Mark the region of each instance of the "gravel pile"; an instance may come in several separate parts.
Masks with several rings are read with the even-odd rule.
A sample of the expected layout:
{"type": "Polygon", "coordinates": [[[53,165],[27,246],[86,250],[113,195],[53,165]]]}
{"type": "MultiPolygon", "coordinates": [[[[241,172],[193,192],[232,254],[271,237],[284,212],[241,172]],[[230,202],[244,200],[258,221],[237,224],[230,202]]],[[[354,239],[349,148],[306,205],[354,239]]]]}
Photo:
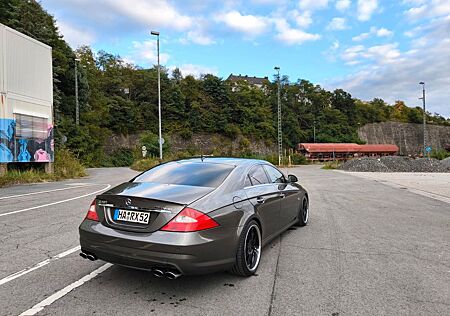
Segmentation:
{"type": "Polygon", "coordinates": [[[450,172],[450,159],[448,158],[442,161],[434,159],[421,158],[415,159],[409,157],[395,156],[389,156],[380,158],[366,157],[353,159],[346,162],[340,166],[341,170],[360,172],[450,172]]]}
{"type": "Polygon", "coordinates": [[[346,162],[342,165],[341,165],[340,169],[348,171],[363,172],[389,172],[389,171],[388,167],[381,163],[380,159],[376,159],[367,157],[363,157],[361,158],[353,159],[346,162]]]}
{"type": "Polygon", "coordinates": [[[442,160],[441,159],[441,163],[444,167],[448,167],[446,168],[450,169],[450,157],[446,158],[442,160]]]}

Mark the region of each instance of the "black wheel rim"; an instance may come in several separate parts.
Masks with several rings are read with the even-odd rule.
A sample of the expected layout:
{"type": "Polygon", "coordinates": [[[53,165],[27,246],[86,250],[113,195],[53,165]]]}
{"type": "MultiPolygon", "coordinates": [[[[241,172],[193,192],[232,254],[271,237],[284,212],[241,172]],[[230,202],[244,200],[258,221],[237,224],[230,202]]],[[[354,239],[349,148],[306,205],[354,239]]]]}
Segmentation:
{"type": "Polygon", "coordinates": [[[261,237],[259,229],[256,225],[252,225],[249,229],[247,233],[245,244],[245,261],[247,268],[251,271],[255,271],[259,263],[260,258],[261,246],[261,237]]]}
{"type": "Polygon", "coordinates": [[[306,197],[303,199],[302,208],[302,219],[305,224],[308,220],[308,216],[309,216],[308,212],[309,212],[308,200],[306,197]]]}

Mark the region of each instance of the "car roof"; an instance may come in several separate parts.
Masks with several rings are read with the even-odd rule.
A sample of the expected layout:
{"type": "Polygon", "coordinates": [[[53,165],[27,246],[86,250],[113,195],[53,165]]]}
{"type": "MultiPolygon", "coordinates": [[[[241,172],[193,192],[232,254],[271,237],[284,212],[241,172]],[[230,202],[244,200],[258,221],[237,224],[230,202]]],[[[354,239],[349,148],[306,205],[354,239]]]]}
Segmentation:
{"type": "Polygon", "coordinates": [[[226,164],[236,166],[248,166],[253,165],[258,163],[263,164],[271,164],[267,162],[268,161],[258,159],[246,158],[223,157],[216,157],[204,156],[203,158],[201,157],[191,158],[187,159],[183,159],[175,161],[176,162],[185,163],[185,162],[208,163],[226,164]]]}

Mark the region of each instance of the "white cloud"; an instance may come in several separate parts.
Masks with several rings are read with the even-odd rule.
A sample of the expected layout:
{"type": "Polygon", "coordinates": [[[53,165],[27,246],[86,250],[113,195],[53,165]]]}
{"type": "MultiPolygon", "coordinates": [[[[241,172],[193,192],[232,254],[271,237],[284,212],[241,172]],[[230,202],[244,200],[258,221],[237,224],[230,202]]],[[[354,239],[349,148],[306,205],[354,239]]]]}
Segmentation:
{"type": "Polygon", "coordinates": [[[369,32],[365,32],[353,37],[352,38],[353,41],[362,41],[370,37],[371,33],[369,32]]]}
{"type": "Polygon", "coordinates": [[[209,36],[197,31],[189,31],[187,37],[194,43],[196,43],[202,45],[210,45],[215,43],[215,42],[212,37],[209,36]]]}
{"type": "Polygon", "coordinates": [[[450,14],[450,1],[446,0],[431,0],[427,2],[423,1],[419,2],[410,2],[410,4],[417,5],[405,11],[407,17],[414,20],[424,18],[431,18],[443,16],[450,14]]]}
{"type": "Polygon", "coordinates": [[[130,21],[134,21],[140,24],[149,27],[165,27],[177,30],[185,30],[191,26],[192,21],[191,17],[182,14],[171,4],[165,0],[154,0],[150,1],[142,0],[129,0],[125,1],[117,0],[96,0],[97,4],[103,3],[104,7],[103,10],[111,10],[122,17],[127,17],[130,21]]]}
{"type": "Polygon", "coordinates": [[[372,35],[376,35],[378,37],[389,37],[393,35],[393,33],[392,31],[382,27],[381,28],[371,27],[370,30],[370,32],[360,33],[362,34],[353,37],[352,40],[355,41],[362,41],[368,38],[372,35]]]}
{"type": "Polygon", "coordinates": [[[265,17],[252,15],[243,15],[237,11],[231,11],[226,13],[220,14],[216,16],[216,20],[222,22],[230,28],[236,31],[241,32],[249,36],[255,36],[260,34],[267,30],[270,24],[269,19],[265,17]]]}
{"type": "Polygon", "coordinates": [[[411,18],[415,19],[422,15],[426,11],[427,7],[426,5],[423,5],[419,7],[415,7],[411,8],[405,12],[408,17],[411,18]]]}
{"type": "Polygon", "coordinates": [[[289,45],[293,45],[295,44],[299,45],[307,41],[316,41],[322,37],[318,34],[308,33],[298,29],[291,28],[288,22],[284,19],[276,19],[275,23],[278,33],[275,38],[289,45]]]}
{"type": "Polygon", "coordinates": [[[182,65],[175,66],[171,66],[170,65],[169,70],[173,71],[175,68],[179,68],[183,76],[192,75],[197,78],[201,76],[201,75],[212,74],[217,76],[218,72],[217,68],[213,67],[209,67],[200,65],[190,64],[180,64],[182,65]]]}
{"type": "Polygon", "coordinates": [[[344,11],[348,9],[350,7],[351,3],[351,1],[349,0],[338,0],[335,5],[336,9],[340,11],[344,11]]]}
{"type": "Polygon", "coordinates": [[[362,57],[376,60],[379,63],[390,63],[399,60],[397,60],[401,55],[400,51],[397,49],[398,45],[398,43],[389,43],[391,44],[379,45],[373,46],[368,48],[366,52],[361,55],[364,56],[362,57]]]}
{"type": "Polygon", "coordinates": [[[292,13],[293,18],[296,22],[297,25],[302,28],[306,28],[311,25],[313,21],[312,19],[312,15],[310,11],[305,11],[302,13],[301,13],[296,10],[295,9],[292,13]]]}
{"type": "Polygon", "coordinates": [[[323,52],[323,54],[327,60],[331,62],[335,62],[336,60],[336,56],[338,56],[336,53],[340,47],[340,43],[339,40],[335,40],[327,50],[323,52]]]}
{"type": "Polygon", "coordinates": [[[385,28],[381,28],[376,31],[376,35],[379,37],[388,37],[393,35],[393,32],[385,28]]]}
{"type": "Polygon", "coordinates": [[[64,38],[69,44],[73,49],[75,49],[83,45],[91,45],[95,40],[95,35],[88,30],[81,28],[77,28],[72,25],[65,23],[61,21],[57,21],[57,25],[59,30],[61,34],[63,34],[64,38]]]}
{"type": "MultiPolygon", "coordinates": [[[[135,64],[141,66],[149,66],[157,64],[157,46],[156,41],[145,41],[141,42],[137,41],[133,41],[132,44],[133,48],[130,54],[124,57],[123,60],[126,62],[135,64]]],[[[160,52],[160,63],[163,65],[167,63],[169,59],[169,54],[160,52]]]]}
{"type": "Polygon", "coordinates": [[[329,24],[328,23],[327,29],[332,30],[345,30],[347,27],[346,23],[346,19],[344,18],[334,17],[336,18],[333,18],[329,24]]]}
{"type": "Polygon", "coordinates": [[[362,45],[358,45],[347,48],[342,54],[341,57],[348,65],[354,65],[361,64],[369,60],[374,61],[380,64],[390,63],[398,61],[401,56],[401,54],[397,47],[398,47],[398,43],[392,43],[388,44],[382,45],[377,45],[367,48],[362,45]]]}
{"type": "Polygon", "coordinates": [[[342,88],[352,93],[355,97],[370,100],[376,97],[381,97],[392,104],[395,100],[403,100],[410,106],[420,105],[420,88],[417,82],[424,81],[427,85],[427,108],[432,112],[436,112],[450,118],[450,62],[450,32],[450,17],[435,19],[428,27],[428,32],[423,36],[425,40],[419,38],[415,45],[421,45],[417,50],[414,46],[411,50],[402,53],[401,56],[396,44],[381,45],[366,49],[361,45],[348,51],[349,55],[353,51],[357,56],[348,55],[348,60],[364,61],[369,63],[359,67],[357,72],[346,77],[337,79],[324,85],[329,89],[342,88]],[[386,56],[395,62],[384,62],[386,56]]]}
{"type": "Polygon", "coordinates": [[[325,9],[328,5],[328,0],[300,0],[299,3],[299,7],[304,10],[311,11],[322,9],[325,9]]]}
{"type": "Polygon", "coordinates": [[[372,15],[378,8],[378,1],[376,0],[358,0],[357,14],[359,22],[360,21],[366,21],[370,20],[372,15]]]}

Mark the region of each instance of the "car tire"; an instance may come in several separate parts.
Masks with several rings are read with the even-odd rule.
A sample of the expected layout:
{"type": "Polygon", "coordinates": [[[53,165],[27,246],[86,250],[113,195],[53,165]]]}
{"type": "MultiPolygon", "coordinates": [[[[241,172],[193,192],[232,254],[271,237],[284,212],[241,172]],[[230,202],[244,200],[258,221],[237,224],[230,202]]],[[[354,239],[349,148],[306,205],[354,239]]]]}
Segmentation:
{"type": "Polygon", "coordinates": [[[296,226],[302,227],[307,225],[308,224],[309,214],[309,200],[307,195],[304,195],[304,196],[300,205],[298,217],[298,222],[297,220],[296,226]]]}
{"type": "Polygon", "coordinates": [[[237,250],[235,266],[231,269],[231,273],[237,275],[246,277],[255,274],[260,262],[261,257],[262,243],[262,239],[261,230],[257,222],[252,220],[246,224],[239,238],[238,248],[237,250]]]}

